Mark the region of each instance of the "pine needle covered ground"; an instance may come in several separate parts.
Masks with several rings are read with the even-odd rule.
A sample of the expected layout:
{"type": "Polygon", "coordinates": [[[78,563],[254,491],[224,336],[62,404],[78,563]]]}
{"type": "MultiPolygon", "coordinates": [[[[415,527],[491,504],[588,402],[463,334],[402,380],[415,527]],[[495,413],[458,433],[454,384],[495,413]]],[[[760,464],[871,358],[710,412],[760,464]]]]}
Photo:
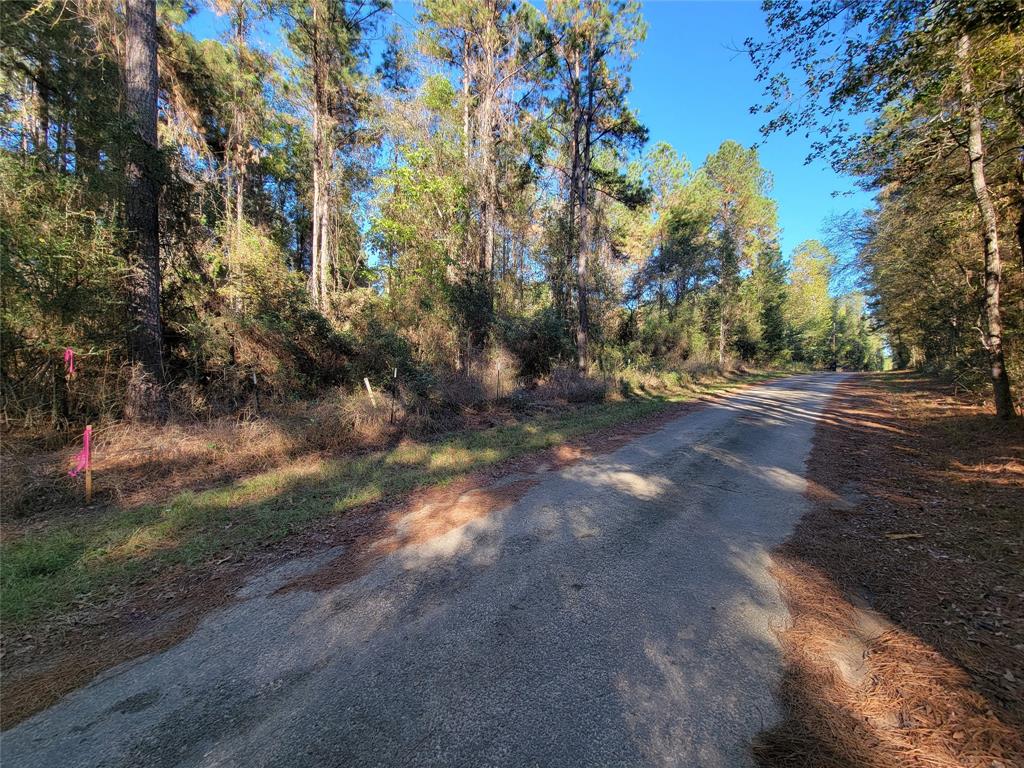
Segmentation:
{"type": "Polygon", "coordinates": [[[776,573],[792,613],[792,626],[781,635],[788,668],[783,686],[789,719],[763,736],[756,749],[763,765],[833,768],[919,766],[1009,767],[1024,764],[1024,462],[1024,431],[1020,424],[994,422],[985,409],[924,378],[903,373],[860,376],[841,387],[819,427],[808,469],[809,495],[815,506],[777,555],[776,573]]]}

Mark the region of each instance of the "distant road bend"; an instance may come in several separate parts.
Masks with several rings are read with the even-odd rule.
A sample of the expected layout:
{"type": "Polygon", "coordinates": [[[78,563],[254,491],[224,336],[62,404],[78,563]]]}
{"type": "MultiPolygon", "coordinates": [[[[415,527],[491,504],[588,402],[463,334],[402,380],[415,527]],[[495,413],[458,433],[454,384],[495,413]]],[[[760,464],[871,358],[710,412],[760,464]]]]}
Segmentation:
{"type": "Polygon", "coordinates": [[[2,735],[4,768],[76,766],[586,766],[689,766],[733,768],[752,765],[749,746],[756,733],[780,717],[774,694],[782,669],[774,631],[787,617],[768,569],[768,551],[787,536],[805,508],[803,470],[816,420],[841,373],[793,377],[745,389],[685,415],[612,453],[546,472],[513,504],[425,542],[398,549],[363,576],[326,590],[274,591],[297,576],[324,566],[338,551],[278,567],[250,582],[235,603],[209,616],[190,637],[171,649],[121,666],[2,735]]]}

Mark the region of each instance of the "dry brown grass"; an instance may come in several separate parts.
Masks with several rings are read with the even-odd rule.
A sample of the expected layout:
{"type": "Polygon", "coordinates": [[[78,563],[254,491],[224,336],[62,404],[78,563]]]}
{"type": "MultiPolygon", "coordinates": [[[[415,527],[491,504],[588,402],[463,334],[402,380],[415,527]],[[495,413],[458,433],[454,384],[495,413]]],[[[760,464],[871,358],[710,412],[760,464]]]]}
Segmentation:
{"type": "MultiPolygon", "coordinates": [[[[326,413],[338,408],[317,404],[321,418],[305,419],[293,414],[254,420],[223,418],[200,423],[180,422],[157,426],[114,422],[94,429],[93,458],[97,501],[129,508],[154,501],[182,488],[200,488],[276,466],[304,452],[339,449],[349,443],[351,431],[340,418],[326,418],[326,413]]],[[[9,444],[4,452],[3,503],[7,527],[14,523],[78,507],[81,502],[80,482],[66,476],[79,445],[51,451],[27,452],[9,444]]]]}
{"type": "Polygon", "coordinates": [[[1024,576],[1022,569],[1024,433],[1019,426],[998,423],[980,408],[918,378],[896,375],[860,378],[840,389],[818,428],[808,469],[811,510],[776,556],[776,573],[791,612],[792,624],[781,636],[787,666],[782,695],[788,711],[785,722],[763,734],[755,750],[762,765],[834,768],[920,766],[1007,768],[1024,764],[1024,576]]]}
{"type": "MultiPolygon", "coordinates": [[[[413,426],[403,404],[386,392],[374,391],[375,404],[364,390],[333,388],[319,398],[288,406],[277,406],[261,415],[245,410],[237,416],[204,420],[177,419],[160,426],[115,421],[95,426],[93,448],[96,502],[130,508],[153,502],[184,489],[197,490],[277,467],[302,456],[377,449],[392,442],[413,426]]],[[[66,476],[80,447],[77,441],[58,448],[49,447],[34,435],[22,436],[7,434],[2,455],[2,499],[5,516],[5,536],[19,531],[23,526],[55,514],[72,513],[81,507],[81,481],[66,476]]]]}
{"type": "MultiPolygon", "coordinates": [[[[468,371],[441,377],[429,399],[403,390],[397,396],[375,384],[373,400],[364,389],[332,388],[316,399],[270,407],[259,413],[250,408],[234,416],[202,420],[179,418],[160,426],[111,421],[93,428],[95,503],[128,509],[151,504],[183,490],[200,490],[278,467],[299,459],[315,460],[322,455],[366,452],[395,444],[405,436],[438,436],[458,429],[483,428],[512,422],[526,412],[556,410],[605,399],[606,383],[558,371],[534,389],[521,389],[514,378],[512,361],[497,354],[471,366],[468,371]]],[[[0,499],[5,517],[4,538],[58,518],[82,513],[82,482],[67,476],[80,445],[75,438],[63,445],[48,435],[6,432],[0,454],[0,499]]]]}
{"type": "Polygon", "coordinates": [[[578,403],[599,402],[605,399],[609,392],[608,381],[582,376],[574,369],[567,367],[557,367],[538,385],[534,393],[534,397],[543,401],[578,403]]]}

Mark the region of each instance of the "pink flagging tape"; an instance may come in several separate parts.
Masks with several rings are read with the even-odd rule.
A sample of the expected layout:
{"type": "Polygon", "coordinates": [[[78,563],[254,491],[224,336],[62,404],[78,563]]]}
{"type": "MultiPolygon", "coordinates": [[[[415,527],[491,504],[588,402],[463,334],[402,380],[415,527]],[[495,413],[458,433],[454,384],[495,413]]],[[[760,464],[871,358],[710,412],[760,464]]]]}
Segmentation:
{"type": "Polygon", "coordinates": [[[64,352],[64,361],[67,373],[69,376],[73,376],[75,372],[75,354],[72,348],[67,347],[64,352]]]}
{"type": "Polygon", "coordinates": [[[92,426],[85,426],[83,437],[83,447],[76,457],[76,466],[68,472],[71,477],[76,477],[84,470],[89,467],[91,459],[91,453],[90,449],[92,426]]]}

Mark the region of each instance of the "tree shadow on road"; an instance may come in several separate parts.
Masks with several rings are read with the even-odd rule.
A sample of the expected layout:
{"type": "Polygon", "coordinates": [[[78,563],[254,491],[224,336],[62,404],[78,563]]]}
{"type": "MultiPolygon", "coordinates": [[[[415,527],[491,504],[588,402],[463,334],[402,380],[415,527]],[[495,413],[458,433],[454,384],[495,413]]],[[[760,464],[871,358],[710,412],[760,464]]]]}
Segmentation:
{"type": "MultiPolygon", "coordinates": [[[[64,722],[27,726],[53,729],[49,744],[55,755],[73,746],[86,723],[113,736],[125,761],[239,760],[261,732],[279,735],[261,746],[256,763],[284,762],[304,748],[313,764],[512,762],[519,764],[742,764],[755,731],[774,717],[773,688],[778,681],[778,650],[773,630],[782,622],[775,586],[767,576],[767,546],[777,542],[803,509],[800,461],[773,459],[771,433],[779,424],[812,418],[777,397],[720,400],[700,413],[725,425],[743,407],[745,437],[715,430],[696,444],[683,431],[668,449],[640,440],[615,453],[519,480],[490,491],[460,512],[465,496],[426,499],[424,507],[358,537],[334,539],[346,552],[297,581],[295,574],[209,616],[187,640],[159,655],[110,674],[110,681],[78,693],[60,708],[64,722]],[[146,717],[127,722],[116,712],[159,691],[146,717]],[[759,452],[753,461],[737,453],[751,439],[759,452]]],[[[292,489],[286,485],[252,503],[285,498],[292,489]]]]}

